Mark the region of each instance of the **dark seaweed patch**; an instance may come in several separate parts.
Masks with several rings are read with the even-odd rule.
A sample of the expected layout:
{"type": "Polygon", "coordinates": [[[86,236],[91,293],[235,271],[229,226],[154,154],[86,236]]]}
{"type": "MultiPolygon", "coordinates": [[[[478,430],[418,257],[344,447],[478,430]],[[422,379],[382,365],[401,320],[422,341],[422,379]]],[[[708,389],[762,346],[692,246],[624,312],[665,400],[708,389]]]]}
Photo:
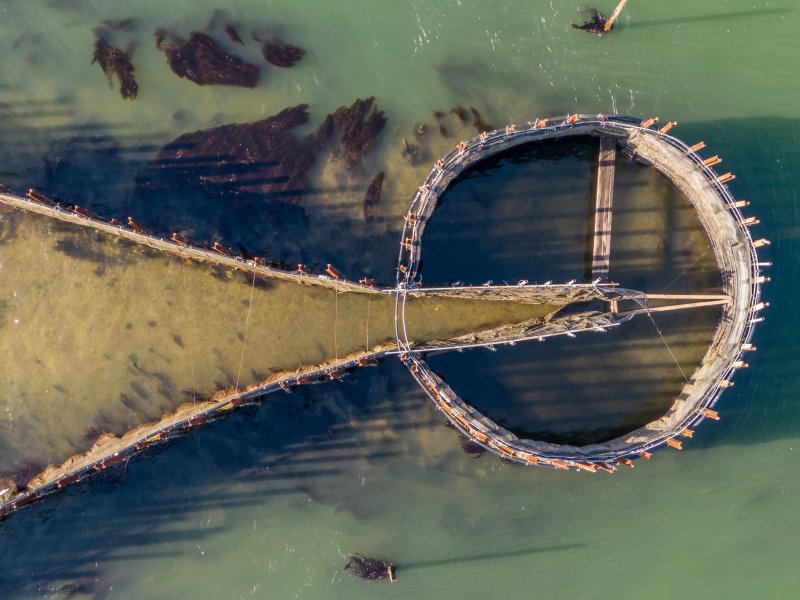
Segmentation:
{"type": "Polygon", "coordinates": [[[156,34],[157,47],[164,50],[170,67],[178,76],[188,79],[199,85],[231,85],[252,88],[258,84],[259,72],[257,67],[224,50],[209,35],[199,32],[193,32],[185,44],[175,47],[162,44],[167,34],[163,29],[157,29],[156,34]]]}
{"type": "Polygon", "coordinates": [[[466,109],[460,105],[456,105],[458,106],[453,107],[450,112],[458,117],[462,124],[466,124],[468,117],[468,113],[466,109]]]}
{"type": "Polygon", "coordinates": [[[300,60],[305,55],[306,51],[299,47],[281,41],[277,39],[264,42],[262,46],[262,54],[269,63],[277,67],[284,68],[290,68],[300,60]]]}
{"type": "Polygon", "coordinates": [[[345,570],[349,570],[356,576],[360,578],[375,581],[389,578],[393,583],[395,579],[395,566],[391,563],[386,561],[369,558],[357,553],[351,555],[344,568],[345,570]]]}
{"type": "Polygon", "coordinates": [[[378,205],[381,195],[384,177],[384,173],[382,170],[374,177],[369,186],[364,199],[364,214],[365,220],[369,221],[378,217],[378,205]]]}
{"type": "Polygon", "coordinates": [[[604,33],[606,24],[608,19],[600,12],[596,9],[592,8],[585,9],[587,21],[579,25],[573,23],[572,28],[581,29],[591,33],[604,33]]]}
{"type": "Polygon", "coordinates": [[[473,123],[476,129],[479,133],[492,130],[492,126],[485,122],[484,122],[479,112],[475,107],[470,107],[473,117],[473,123]]]}
{"type": "Polygon", "coordinates": [[[91,64],[98,63],[106,76],[110,88],[113,89],[113,75],[116,75],[120,85],[120,94],[123,99],[135,99],[138,94],[138,85],[133,74],[134,68],[127,53],[109,44],[102,35],[97,35],[93,57],[91,64]]]}
{"type": "Polygon", "coordinates": [[[239,35],[235,27],[230,23],[225,23],[224,30],[231,40],[241,45],[245,45],[242,39],[239,35]]]}
{"type": "Polygon", "coordinates": [[[374,97],[363,99],[358,99],[349,107],[340,107],[321,124],[317,131],[317,139],[324,140],[334,138],[338,135],[340,140],[338,152],[348,168],[352,168],[372,147],[383,128],[387,120],[384,112],[378,109],[374,97]]]}

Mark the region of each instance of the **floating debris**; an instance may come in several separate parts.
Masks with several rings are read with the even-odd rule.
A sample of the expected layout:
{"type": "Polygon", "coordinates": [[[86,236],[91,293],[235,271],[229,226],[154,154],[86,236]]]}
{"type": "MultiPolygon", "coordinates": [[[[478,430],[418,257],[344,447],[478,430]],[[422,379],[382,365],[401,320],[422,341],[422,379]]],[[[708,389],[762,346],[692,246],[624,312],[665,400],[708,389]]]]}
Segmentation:
{"type": "Polygon", "coordinates": [[[119,49],[109,44],[103,36],[97,35],[93,57],[91,64],[98,63],[106,76],[110,88],[113,89],[113,75],[116,74],[120,85],[120,94],[123,99],[135,99],[138,94],[138,85],[133,74],[134,68],[127,54],[119,49]]]}
{"type": "Polygon", "coordinates": [[[364,214],[365,220],[370,221],[378,217],[378,204],[381,196],[384,174],[383,170],[374,177],[367,190],[364,201],[364,214]]]}
{"type": "Polygon", "coordinates": [[[602,13],[595,9],[586,9],[586,13],[587,21],[580,25],[573,23],[571,27],[578,29],[582,29],[588,32],[595,33],[604,33],[607,19],[602,13]]]}
{"type": "Polygon", "coordinates": [[[281,41],[276,38],[271,41],[265,41],[262,46],[262,53],[265,59],[271,64],[277,67],[284,68],[290,68],[300,60],[305,55],[306,51],[299,47],[281,41]]]}
{"type": "Polygon", "coordinates": [[[584,23],[580,25],[572,24],[573,28],[582,29],[588,32],[600,34],[610,32],[613,28],[617,19],[622,11],[628,0],[620,0],[612,15],[608,18],[596,9],[592,8],[585,9],[586,15],[588,20],[584,23]]]}
{"type": "Polygon", "coordinates": [[[396,583],[396,569],[394,565],[386,561],[368,558],[358,553],[351,555],[344,569],[349,570],[357,577],[373,581],[382,580],[388,578],[392,583],[396,583]]]}
{"type": "Polygon", "coordinates": [[[156,32],[156,46],[165,51],[170,68],[180,77],[188,79],[199,85],[231,85],[252,88],[257,85],[259,78],[259,71],[257,67],[224,50],[209,35],[199,32],[193,32],[185,44],[175,47],[163,44],[166,33],[159,28],[156,32]]]}

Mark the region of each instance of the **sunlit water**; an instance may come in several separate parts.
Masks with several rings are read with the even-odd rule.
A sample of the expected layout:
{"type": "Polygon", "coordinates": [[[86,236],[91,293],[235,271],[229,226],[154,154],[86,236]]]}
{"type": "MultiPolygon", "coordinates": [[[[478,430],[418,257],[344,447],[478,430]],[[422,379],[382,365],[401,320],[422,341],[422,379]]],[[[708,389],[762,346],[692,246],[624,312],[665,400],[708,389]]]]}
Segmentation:
{"type": "MultiPolygon", "coordinates": [[[[53,2],[37,4],[11,0],[1,5],[0,127],[3,182],[20,192],[32,184],[109,216],[132,214],[162,234],[177,228],[276,258],[313,263],[335,262],[348,272],[393,281],[401,215],[434,158],[474,130],[447,117],[448,139],[440,138],[431,112],[458,104],[476,107],[492,125],[567,112],[614,111],[679,120],[678,134],[689,142],[704,139],[737,175],[733,190],[751,202],[762,222],[758,232],[773,240],[769,317],[757,334],[758,349],[721,403],[722,422],[703,425],[682,453],[661,451],[649,462],[610,477],[506,466],[494,457],[470,458],[402,368],[391,362],[344,381],[267,401],[129,464],[127,469],[77,487],[11,518],[2,528],[0,582],[7,597],[66,597],[60,587],[79,583],[100,597],[134,598],[233,597],[492,597],[523,593],[557,598],[790,597],[797,586],[794,563],[798,514],[796,339],[796,273],[800,130],[797,105],[800,87],[796,74],[798,10],[790,3],[740,1],[631,3],[613,35],[597,38],[568,28],[580,18],[574,2],[410,2],[399,6],[369,2],[237,3],[228,9],[247,40],[251,29],[282,28],[284,37],[309,51],[293,70],[266,69],[257,89],[202,88],[173,76],[152,44],[155,25],[201,30],[217,5],[193,2],[53,2]],[[136,193],[134,177],[162,144],[182,133],[224,122],[254,120],[303,101],[311,104],[312,127],[334,108],[372,94],[390,118],[383,136],[363,168],[346,174],[334,163],[319,166],[313,190],[298,208],[246,205],[193,195],[158,199],[136,193]],[[90,60],[93,40],[89,30],[105,18],[140,17],[140,27],[116,43],[139,42],[133,58],[140,87],[139,99],[124,103],[90,60]],[[355,551],[395,561],[399,584],[367,584],[340,570],[348,554],[355,551]],[[364,223],[361,203],[370,177],[382,168],[387,176],[378,222],[364,223]],[[424,158],[412,166],[400,155],[403,137],[419,145],[424,158]],[[414,140],[417,122],[428,123],[426,136],[414,140]]],[[[258,62],[258,47],[249,41],[238,53],[258,62]]],[[[90,372],[73,377],[88,389],[93,385],[90,372]]]]}

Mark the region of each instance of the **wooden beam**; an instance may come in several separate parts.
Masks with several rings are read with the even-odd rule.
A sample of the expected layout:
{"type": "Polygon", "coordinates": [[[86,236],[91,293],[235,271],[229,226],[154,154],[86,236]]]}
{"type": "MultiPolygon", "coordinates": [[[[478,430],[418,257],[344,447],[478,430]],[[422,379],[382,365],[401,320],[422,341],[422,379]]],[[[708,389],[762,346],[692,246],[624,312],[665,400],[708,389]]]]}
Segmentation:
{"type": "Polygon", "coordinates": [[[620,313],[617,315],[623,317],[649,313],[662,312],[713,306],[728,304],[731,300],[729,299],[710,300],[706,301],[680,304],[666,306],[637,309],[620,313]]]}
{"type": "Polygon", "coordinates": [[[730,296],[726,294],[654,294],[644,293],[641,297],[648,299],[661,299],[684,300],[729,300],[730,296]]]}
{"type": "Polygon", "coordinates": [[[603,30],[608,33],[613,27],[615,23],[626,4],[627,4],[628,0],[620,0],[620,1],[611,16],[604,25],[603,30]]]}
{"type": "Polygon", "coordinates": [[[600,146],[596,192],[595,221],[593,239],[592,262],[592,279],[607,278],[609,270],[611,235],[613,194],[616,152],[616,140],[607,136],[600,136],[600,146]]]}

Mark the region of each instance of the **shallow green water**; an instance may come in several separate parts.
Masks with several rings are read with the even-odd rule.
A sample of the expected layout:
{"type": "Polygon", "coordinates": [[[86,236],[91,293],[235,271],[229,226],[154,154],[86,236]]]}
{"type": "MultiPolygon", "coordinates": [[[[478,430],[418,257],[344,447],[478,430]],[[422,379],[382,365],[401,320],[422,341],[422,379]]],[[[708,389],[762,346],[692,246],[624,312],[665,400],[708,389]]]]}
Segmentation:
{"type": "MultiPolygon", "coordinates": [[[[794,565],[800,484],[798,468],[796,273],[800,129],[800,81],[796,76],[798,11],[792,3],[737,1],[630,3],[615,34],[599,39],[568,28],[578,17],[575,2],[309,2],[235,3],[229,10],[235,21],[282,25],[287,40],[306,47],[309,54],[292,70],[269,69],[256,90],[201,88],[173,76],[151,45],[153,27],[179,22],[183,32],[202,28],[216,6],[205,2],[52,2],[37,4],[13,0],[0,5],[0,169],[3,183],[21,192],[32,184],[113,217],[132,213],[159,231],[190,230],[196,239],[210,238],[288,261],[336,262],[349,272],[392,281],[400,217],[433,159],[473,130],[448,122],[453,138],[439,138],[431,111],[459,104],[474,106],[494,125],[570,111],[631,113],[680,121],[676,133],[691,143],[703,138],[737,175],[733,190],[751,202],[762,223],[758,231],[773,240],[766,257],[773,261],[769,316],[755,339],[759,348],[720,405],[722,422],[703,425],[682,453],[661,451],[649,462],[610,477],[511,467],[490,456],[472,460],[400,366],[389,363],[339,384],[317,388],[234,416],[130,464],[125,471],[77,488],[12,517],[0,530],[0,585],[5,597],[67,597],[60,587],[81,581],[101,598],[251,597],[359,598],[384,597],[496,597],[518,593],[558,598],[791,597],[798,583],[794,565]],[[362,170],[344,175],[335,164],[322,167],[301,207],[273,209],[197,197],[152,198],[136,193],[134,177],[160,145],[185,132],[223,122],[254,120],[301,101],[310,103],[313,127],[329,110],[372,94],[389,117],[387,129],[362,170]],[[137,15],[142,22],[133,59],[141,89],[138,100],[124,103],[90,62],[93,28],[101,19],[137,15]],[[399,564],[399,584],[366,584],[340,571],[346,555],[355,551],[390,559],[399,564]],[[388,177],[377,223],[364,223],[361,204],[368,181],[378,168],[388,177]],[[400,143],[423,120],[430,129],[418,143],[426,159],[410,166],[400,154],[400,143]],[[18,38],[39,32],[39,41],[18,38]]],[[[257,61],[257,46],[249,43],[241,52],[257,61]]]]}

